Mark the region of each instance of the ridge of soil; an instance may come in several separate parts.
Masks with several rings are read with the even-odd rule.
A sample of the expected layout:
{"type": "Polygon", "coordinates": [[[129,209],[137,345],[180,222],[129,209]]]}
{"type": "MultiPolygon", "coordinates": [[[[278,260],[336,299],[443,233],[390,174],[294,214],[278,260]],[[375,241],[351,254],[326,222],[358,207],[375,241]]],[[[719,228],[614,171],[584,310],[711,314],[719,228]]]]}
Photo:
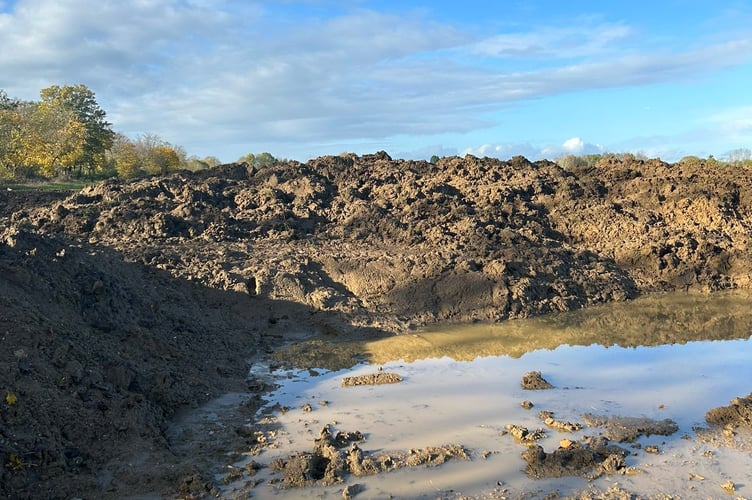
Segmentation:
{"type": "Polygon", "coordinates": [[[116,497],[156,493],[174,495],[209,491],[211,471],[210,457],[191,456],[168,438],[169,421],[182,409],[194,407],[228,391],[261,389],[246,380],[249,364],[291,341],[319,333],[328,341],[392,334],[439,321],[498,321],[566,310],[668,290],[708,291],[752,287],[752,177],[749,169],[606,158],[594,167],[566,170],[552,162],[449,157],[433,163],[392,159],[383,153],[322,157],[303,163],[288,161],[260,171],[246,164],[231,164],[200,172],[184,172],[126,182],[108,181],[63,198],[0,191],[0,398],[0,496],[17,498],[116,497]]]}

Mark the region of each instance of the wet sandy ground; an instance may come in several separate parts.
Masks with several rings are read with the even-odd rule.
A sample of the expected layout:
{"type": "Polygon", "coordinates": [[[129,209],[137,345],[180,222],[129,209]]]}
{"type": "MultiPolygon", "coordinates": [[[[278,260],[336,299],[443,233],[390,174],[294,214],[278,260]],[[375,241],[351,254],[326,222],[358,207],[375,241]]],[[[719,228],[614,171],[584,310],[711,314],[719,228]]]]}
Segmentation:
{"type": "MultiPolygon", "coordinates": [[[[258,496],[277,495],[293,498],[338,498],[346,485],[357,485],[357,498],[510,498],[550,494],[574,495],[593,487],[604,491],[617,482],[627,491],[646,496],[662,493],[687,498],[725,496],[722,484],[732,481],[736,496],[752,496],[752,445],[748,435],[736,432],[732,449],[723,445],[732,443],[719,432],[714,439],[698,438],[696,429],[706,427],[704,412],[748,390],[752,370],[748,365],[752,349],[749,339],[642,348],[568,347],[532,352],[519,358],[485,357],[462,363],[447,357],[406,363],[397,361],[375,366],[364,365],[352,370],[311,374],[307,371],[276,373],[287,378],[269,400],[280,409],[265,421],[273,429],[261,454],[247,458],[263,465],[311,448],[322,427],[329,424],[334,431],[360,431],[366,440],[358,446],[367,454],[397,453],[432,446],[458,444],[468,450],[471,461],[451,460],[438,467],[417,467],[366,477],[345,476],[342,485],[286,490],[282,474],[263,467],[252,477],[252,493],[258,496]],[[523,472],[526,465],[520,456],[526,449],[507,433],[509,423],[543,431],[546,437],[537,442],[549,453],[558,448],[564,439],[576,442],[586,436],[604,435],[604,428],[587,426],[583,414],[676,421],[679,430],[668,436],[650,435],[620,445],[627,450],[628,474],[605,475],[593,480],[580,477],[532,479],[523,472]],[[342,378],[369,374],[378,368],[401,375],[403,381],[398,384],[342,387],[342,378]],[[554,389],[535,391],[523,390],[519,382],[531,367],[540,369],[554,389]],[[581,431],[563,432],[548,427],[539,416],[540,410],[552,411],[558,421],[582,423],[581,431]],[[521,402],[530,400],[532,408],[524,409],[521,402]]],[[[232,483],[224,493],[229,499],[248,486],[248,477],[232,483]]]]}
{"type": "Polygon", "coordinates": [[[493,325],[448,326],[370,342],[333,343],[322,340],[301,343],[282,353],[288,359],[306,359],[314,366],[338,366],[336,370],[288,368],[257,363],[251,375],[279,385],[266,395],[266,409],[250,420],[234,410],[242,406],[243,394],[223,399],[186,417],[194,440],[203,435],[216,452],[221,441],[210,443],[212,436],[232,435],[223,451],[225,468],[216,476],[224,485],[219,494],[224,498],[266,498],[547,498],[551,495],[602,498],[628,498],[631,493],[647,498],[751,498],[752,490],[752,435],[744,428],[707,427],[705,412],[750,392],[752,348],[750,337],[752,313],[746,294],[727,294],[710,297],[685,295],[645,298],[628,305],[616,304],[559,316],[493,325]],[[642,434],[618,444],[624,452],[619,464],[604,474],[594,467],[574,471],[575,476],[534,479],[522,457],[527,448],[512,436],[511,425],[542,436],[535,441],[549,457],[582,447],[588,437],[609,436],[614,441],[622,439],[599,421],[623,418],[639,427],[644,421],[658,426],[642,426],[642,434]],[[330,477],[322,472],[332,464],[322,462],[315,474],[309,466],[313,450],[321,448],[321,430],[326,427],[332,434],[361,435],[363,439],[327,453],[346,464],[355,453],[361,462],[343,466],[330,477]],[[395,459],[388,464],[413,462],[411,467],[382,467],[390,472],[362,476],[364,461],[381,464],[385,456],[395,459]],[[442,448],[466,451],[436,463],[419,459],[424,450],[442,448]],[[547,390],[525,390],[520,382],[536,370],[554,387],[547,390]],[[238,454],[238,449],[238,435],[247,443],[238,454]],[[352,367],[354,358],[372,360],[352,367]],[[668,435],[650,434],[669,427],[668,435]],[[296,349],[306,352],[304,357],[295,358],[296,349]],[[309,484],[303,488],[290,488],[291,484],[309,484]]]}

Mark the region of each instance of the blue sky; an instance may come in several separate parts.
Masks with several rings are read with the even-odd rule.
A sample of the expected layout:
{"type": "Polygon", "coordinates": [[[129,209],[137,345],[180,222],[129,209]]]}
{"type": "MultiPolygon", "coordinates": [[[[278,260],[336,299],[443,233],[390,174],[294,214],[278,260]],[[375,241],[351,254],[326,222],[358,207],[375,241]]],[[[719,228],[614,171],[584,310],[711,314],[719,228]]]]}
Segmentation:
{"type": "Polygon", "coordinates": [[[671,160],[690,155],[723,157],[730,150],[752,146],[752,1],[683,0],[614,2],[556,1],[445,2],[288,0],[270,1],[194,0],[0,0],[0,88],[16,98],[37,99],[41,87],[82,83],[92,88],[116,130],[131,137],[152,132],[198,156],[213,155],[230,162],[249,152],[269,151],[276,156],[304,160],[318,155],[385,150],[395,157],[417,158],[466,153],[507,158],[520,153],[533,159],[570,153],[636,152],[671,160]]]}

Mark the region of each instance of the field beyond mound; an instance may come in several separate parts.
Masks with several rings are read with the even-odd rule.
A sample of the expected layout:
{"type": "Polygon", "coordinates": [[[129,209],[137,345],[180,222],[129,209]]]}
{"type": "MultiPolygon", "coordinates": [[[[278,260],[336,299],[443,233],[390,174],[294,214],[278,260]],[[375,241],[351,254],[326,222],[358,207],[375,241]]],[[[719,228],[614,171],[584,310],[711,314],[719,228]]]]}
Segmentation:
{"type": "Polygon", "coordinates": [[[552,162],[449,157],[436,162],[393,160],[384,154],[321,157],[305,163],[285,162],[260,170],[246,164],[229,164],[210,170],[96,185],[66,197],[0,192],[0,380],[0,496],[28,498],[99,497],[145,494],[204,494],[210,486],[212,459],[171,440],[167,428],[176,413],[229,391],[261,391],[245,379],[249,362],[263,358],[288,341],[319,334],[330,340],[398,334],[435,322],[499,321],[635,298],[639,293],[682,290],[697,292],[752,287],[752,176],[749,169],[606,157],[593,167],[565,169],[552,162]]]}

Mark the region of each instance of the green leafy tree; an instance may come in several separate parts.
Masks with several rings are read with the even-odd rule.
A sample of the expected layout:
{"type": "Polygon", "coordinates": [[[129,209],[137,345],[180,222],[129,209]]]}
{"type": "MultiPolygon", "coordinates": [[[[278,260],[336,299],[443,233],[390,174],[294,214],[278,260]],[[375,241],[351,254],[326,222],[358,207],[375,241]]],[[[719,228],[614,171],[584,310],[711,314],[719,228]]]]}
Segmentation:
{"type": "Polygon", "coordinates": [[[86,168],[90,175],[105,165],[105,154],[112,146],[115,135],[111,128],[111,124],[106,119],[106,114],[97,103],[94,92],[83,84],[68,86],[53,86],[40,90],[41,104],[52,109],[67,110],[82,124],[85,130],[84,144],[80,155],[75,163],[80,176],[82,168],[86,168]]]}
{"type": "Polygon", "coordinates": [[[29,116],[31,103],[24,103],[18,100],[10,98],[5,91],[0,90],[0,178],[15,178],[20,170],[24,167],[26,158],[23,141],[28,131],[29,123],[29,116]]]}
{"type": "Polygon", "coordinates": [[[264,152],[256,154],[250,153],[240,158],[237,162],[245,162],[258,168],[264,168],[272,166],[278,163],[280,161],[271,154],[267,152],[264,152]]]}
{"type": "Polygon", "coordinates": [[[28,126],[23,139],[26,163],[38,167],[42,175],[49,178],[57,176],[60,170],[69,174],[79,162],[84,150],[86,133],[85,127],[73,112],[67,108],[59,109],[49,106],[43,102],[33,107],[31,111],[28,126]]]}

